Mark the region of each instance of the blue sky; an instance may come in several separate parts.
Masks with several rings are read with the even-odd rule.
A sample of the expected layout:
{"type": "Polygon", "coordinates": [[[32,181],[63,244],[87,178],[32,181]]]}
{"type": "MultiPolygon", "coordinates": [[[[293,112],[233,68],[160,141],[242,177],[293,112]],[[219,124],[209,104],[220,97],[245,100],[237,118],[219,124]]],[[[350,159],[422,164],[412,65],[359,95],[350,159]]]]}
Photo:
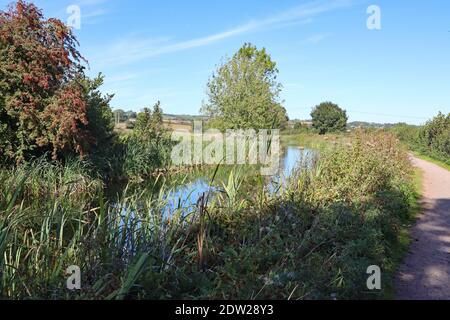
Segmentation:
{"type": "MultiPolygon", "coordinates": [[[[101,72],[106,76],[103,92],[116,93],[111,106],[137,111],[160,100],[165,113],[186,114],[197,114],[205,97],[207,80],[223,57],[230,57],[246,41],[261,47],[265,47],[278,64],[280,82],[284,85],[282,97],[290,118],[308,119],[312,107],[323,101],[334,101],[347,110],[351,121],[395,122],[422,123],[440,111],[450,113],[450,0],[413,1],[371,0],[314,1],[272,0],[174,1],[138,0],[34,0],[47,16],[55,16],[67,21],[66,7],[79,4],[82,13],[81,28],[76,34],[81,44],[80,50],[90,63],[89,73],[93,75],[101,72]],[[369,30],[366,26],[368,15],[366,11],[369,5],[378,5],[381,9],[381,30],[369,30]]],[[[0,0],[2,10],[12,1],[0,0]]]]}

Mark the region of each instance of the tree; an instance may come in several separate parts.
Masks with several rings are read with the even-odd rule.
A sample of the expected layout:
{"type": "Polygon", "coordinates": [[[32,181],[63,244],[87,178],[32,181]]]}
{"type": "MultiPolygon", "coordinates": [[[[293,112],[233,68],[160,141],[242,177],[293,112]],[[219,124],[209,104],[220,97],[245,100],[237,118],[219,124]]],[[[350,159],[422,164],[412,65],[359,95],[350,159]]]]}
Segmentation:
{"type": "Polygon", "coordinates": [[[165,134],[166,132],[163,125],[163,112],[160,105],[159,100],[154,106],[152,111],[148,108],[144,108],[143,112],[138,114],[135,126],[135,130],[138,135],[151,138],[155,138],[158,142],[160,140],[161,136],[165,134]]]}
{"type": "Polygon", "coordinates": [[[441,160],[445,162],[450,163],[450,112],[446,115],[440,112],[439,114],[431,120],[429,121],[420,129],[418,138],[423,150],[424,151],[441,160]]]}
{"type": "Polygon", "coordinates": [[[160,105],[160,101],[159,101],[154,105],[153,109],[151,125],[152,130],[153,130],[156,132],[162,132],[164,131],[163,122],[163,111],[160,105]]]}
{"type": "Polygon", "coordinates": [[[128,111],[124,113],[125,120],[127,121],[131,119],[136,119],[137,117],[137,113],[132,111],[128,111]]]}
{"type": "Polygon", "coordinates": [[[151,123],[152,119],[152,113],[150,109],[148,108],[144,108],[142,112],[141,112],[137,115],[137,119],[135,125],[135,130],[138,131],[143,132],[149,130],[150,128],[151,123]]]}
{"type": "Polygon", "coordinates": [[[88,97],[85,86],[84,67],[85,61],[77,49],[78,43],[70,28],[58,19],[45,19],[41,11],[35,5],[19,0],[16,4],[9,6],[8,10],[0,13],[0,156],[12,162],[21,162],[49,151],[55,160],[70,152],[82,156],[86,155],[95,144],[95,137],[89,132],[88,97]]]}
{"type": "Polygon", "coordinates": [[[111,108],[110,103],[114,96],[110,94],[104,95],[98,89],[103,85],[104,79],[103,75],[99,74],[95,79],[84,78],[81,82],[84,90],[84,101],[86,101],[87,116],[88,122],[84,129],[88,131],[91,136],[94,137],[93,145],[97,154],[105,152],[111,145],[115,137],[114,130],[114,116],[111,108]]]}
{"type": "Polygon", "coordinates": [[[212,119],[211,125],[219,129],[245,129],[249,128],[260,129],[282,129],[286,127],[288,121],[286,111],[282,106],[279,96],[282,86],[277,81],[278,70],[275,63],[265,49],[259,50],[251,44],[245,44],[231,59],[219,66],[217,71],[211,77],[207,85],[208,102],[203,105],[201,112],[212,119]]]}
{"type": "Polygon", "coordinates": [[[153,106],[153,111],[146,107],[142,112],[138,114],[133,133],[125,138],[125,153],[123,165],[123,170],[128,176],[137,177],[141,177],[153,173],[154,169],[162,167],[169,164],[171,151],[173,144],[170,135],[163,125],[163,113],[159,101],[153,106]]]}
{"type": "Polygon", "coordinates": [[[293,129],[299,132],[307,132],[308,130],[308,126],[302,123],[301,121],[297,121],[297,123],[296,121],[293,127],[293,129]]]}
{"type": "Polygon", "coordinates": [[[342,110],[338,105],[331,102],[324,102],[314,108],[311,114],[313,122],[313,127],[321,134],[325,134],[329,132],[343,131],[346,129],[348,118],[345,110],[342,110]]]}

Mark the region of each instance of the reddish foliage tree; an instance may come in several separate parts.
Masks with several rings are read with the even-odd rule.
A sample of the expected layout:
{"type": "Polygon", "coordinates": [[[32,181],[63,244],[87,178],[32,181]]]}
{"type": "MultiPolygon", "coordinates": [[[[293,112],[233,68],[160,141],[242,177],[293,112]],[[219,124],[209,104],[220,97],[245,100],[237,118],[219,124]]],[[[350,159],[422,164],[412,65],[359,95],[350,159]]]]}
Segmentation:
{"type": "Polygon", "coordinates": [[[88,124],[86,98],[81,81],[84,77],[84,63],[86,62],[77,50],[78,43],[70,28],[58,19],[45,19],[41,11],[34,5],[20,0],[15,4],[10,6],[6,12],[0,12],[0,156],[5,156],[16,163],[50,150],[54,159],[68,153],[76,153],[82,157],[87,153],[94,140],[86,129],[88,124]]]}

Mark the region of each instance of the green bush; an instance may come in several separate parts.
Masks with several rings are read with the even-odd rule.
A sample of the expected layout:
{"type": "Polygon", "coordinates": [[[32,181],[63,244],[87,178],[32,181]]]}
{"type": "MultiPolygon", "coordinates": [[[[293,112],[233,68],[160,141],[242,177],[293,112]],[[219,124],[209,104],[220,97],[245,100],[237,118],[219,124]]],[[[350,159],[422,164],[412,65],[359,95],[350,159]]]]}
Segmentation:
{"type": "Polygon", "coordinates": [[[283,136],[284,135],[288,135],[305,134],[310,132],[312,130],[306,125],[304,125],[300,122],[296,122],[292,128],[288,128],[282,131],[283,136]]]}
{"type": "Polygon", "coordinates": [[[405,123],[400,123],[396,125],[389,129],[389,131],[395,134],[400,140],[408,145],[413,148],[417,148],[418,146],[418,140],[419,136],[420,128],[419,126],[409,125],[405,123]]]}
{"type": "Polygon", "coordinates": [[[133,179],[138,179],[147,177],[154,173],[156,169],[169,167],[171,161],[170,156],[173,145],[169,133],[163,126],[163,113],[159,102],[154,106],[153,111],[146,108],[144,111],[138,114],[133,133],[120,137],[121,150],[116,153],[116,159],[116,174],[120,172],[120,175],[133,179]]]}
{"type": "Polygon", "coordinates": [[[392,276],[395,269],[395,260],[399,246],[399,230],[410,218],[410,205],[414,199],[411,177],[411,168],[406,155],[392,135],[376,134],[368,135],[359,132],[352,147],[340,147],[322,154],[314,170],[301,169],[281,197],[262,201],[250,200],[240,211],[232,207],[224,210],[222,204],[215,210],[210,208],[209,240],[205,246],[210,254],[207,269],[212,271],[207,287],[213,287],[203,297],[249,299],[327,299],[382,298],[386,297],[392,284],[392,276]],[[366,270],[369,265],[379,265],[384,272],[383,289],[378,295],[367,293],[366,283],[367,277],[366,270]]]}
{"type": "Polygon", "coordinates": [[[417,151],[432,158],[436,159],[445,163],[450,164],[450,113],[447,115],[440,113],[438,115],[421,127],[404,124],[399,124],[390,129],[391,132],[394,132],[401,141],[409,146],[412,150],[417,151]]]}
{"type": "Polygon", "coordinates": [[[439,113],[439,115],[434,118],[430,121],[420,130],[418,140],[420,150],[428,154],[437,159],[445,162],[450,165],[450,113],[446,115],[439,113]]]}

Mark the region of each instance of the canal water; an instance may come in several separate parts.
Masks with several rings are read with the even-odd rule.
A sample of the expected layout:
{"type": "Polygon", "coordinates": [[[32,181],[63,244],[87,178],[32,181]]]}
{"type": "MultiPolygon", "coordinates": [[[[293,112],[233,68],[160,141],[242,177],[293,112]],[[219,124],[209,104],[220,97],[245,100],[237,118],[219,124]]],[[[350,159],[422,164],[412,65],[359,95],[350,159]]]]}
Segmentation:
{"type": "MultiPolygon", "coordinates": [[[[195,207],[199,198],[204,194],[212,196],[223,189],[223,185],[228,183],[226,180],[231,170],[225,170],[222,177],[216,178],[212,182],[212,177],[214,174],[214,170],[205,170],[203,177],[201,172],[195,174],[191,179],[187,178],[185,182],[173,188],[167,195],[167,201],[169,210],[174,210],[178,207],[184,208],[195,207]]],[[[301,163],[310,162],[316,153],[312,150],[289,146],[284,148],[281,157],[279,170],[274,176],[264,177],[267,188],[270,193],[275,193],[279,190],[284,187],[286,182],[292,175],[301,163]]],[[[244,171],[243,184],[255,182],[250,175],[257,175],[260,170],[245,168],[242,170],[234,169],[238,171],[244,171]]]]}

